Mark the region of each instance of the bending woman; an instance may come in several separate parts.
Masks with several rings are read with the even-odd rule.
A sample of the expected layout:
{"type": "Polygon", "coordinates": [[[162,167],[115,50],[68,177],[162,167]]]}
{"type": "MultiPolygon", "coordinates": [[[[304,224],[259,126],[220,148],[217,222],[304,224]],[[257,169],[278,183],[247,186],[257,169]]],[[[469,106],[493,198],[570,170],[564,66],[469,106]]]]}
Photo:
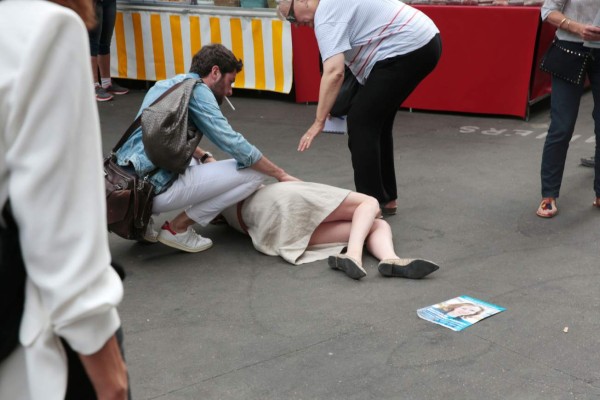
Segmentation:
{"type": "Polygon", "coordinates": [[[442,47],[439,31],[431,19],[422,12],[398,0],[279,0],[278,5],[279,16],[291,23],[313,27],[323,63],[323,72],[320,82],[319,98],[314,121],[302,137],[298,146],[298,151],[305,151],[311,147],[316,137],[323,130],[326,119],[335,102],[344,78],[344,66],[348,67],[361,86],[352,101],[348,114],[348,145],[351,155],[356,191],[373,196],[379,201],[384,214],[395,214],[397,207],[397,188],[394,163],[393,128],[395,118],[400,106],[419,84],[435,67],[441,55],[442,47]]]}
{"type": "Polygon", "coordinates": [[[251,237],[255,248],[262,253],[269,255],[278,255],[293,264],[301,264],[327,258],[330,267],[344,272],[353,279],[360,279],[367,275],[362,265],[363,247],[380,261],[378,267],[380,273],[385,276],[418,279],[425,277],[439,268],[434,262],[420,259],[401,259],[394,251],[391,228],[388,223],[379,218],[380,210],[378,201],[373,197],[343,189],[317,183],[305,182],[282,182],[264,186],[242,202],[225,210],[223,215],[229,225],[251,237]]]}

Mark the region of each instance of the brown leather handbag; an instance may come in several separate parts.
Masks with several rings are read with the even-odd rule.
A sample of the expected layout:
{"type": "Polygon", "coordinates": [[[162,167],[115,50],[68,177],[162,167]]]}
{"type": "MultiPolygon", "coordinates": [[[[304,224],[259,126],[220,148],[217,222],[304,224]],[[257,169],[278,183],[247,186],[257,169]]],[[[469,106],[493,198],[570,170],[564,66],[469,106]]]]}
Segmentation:
{"type": "Polygon", "coordinates": [[[119,166],[113,156],[106,158],[104,164],[106,191],[108,230],[126,239],[142,241],[152,213],[154,186],[148,181],[147,177],[141,178],[134,172],[119,166]]]}
{"type": "Polygon", "coordinates": [[[152,209],[154,193],[154,187],[149,181],[151,174],[140,178],[132,167],[124,167],[117,164],[115,153],[139,125],[139,117],[129,128],[108,157],[104,161],[105,189],[107,208],[107,218],[108,230],[126,239],[142,241],[152,213],[152,209]]]}

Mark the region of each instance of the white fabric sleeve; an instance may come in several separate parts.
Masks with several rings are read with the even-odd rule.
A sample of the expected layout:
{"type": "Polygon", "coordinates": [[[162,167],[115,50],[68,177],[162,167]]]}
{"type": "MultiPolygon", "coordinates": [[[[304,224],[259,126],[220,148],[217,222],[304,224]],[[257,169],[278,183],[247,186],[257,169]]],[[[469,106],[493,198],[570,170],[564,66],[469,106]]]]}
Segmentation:
{"type": "Polygon", "coordinates": [[[123,287],[118,276],[111,267],[107,234],[99,118],[93,92],[88,36],[82,21],[72,11],[56,6],[54,14],[32,29],[24,46],[18,51],[20,67],[15,77],[10,110],[7,122],[8,131],[14,133],[14,140],[7,154],[7,165],[10,172],[9,194],[14,214],[20,229],[20,239],[28,276],[25,310],[21,331],[21,339],[26,345],[34,340],[45,328],[66,339],[75,351],[85,354],[95,353],[108,340],[121,323],[116,308],[122,297],[123,287]]]}
{"type": "Polygon", "coordinates": [[[562,12],[564,8],[566,1],[567,0],[546,0],[543,5],[541,9],[541,17],[542,21],[545,21],[550,13],[553,11],[558,11],[562,12]]]}

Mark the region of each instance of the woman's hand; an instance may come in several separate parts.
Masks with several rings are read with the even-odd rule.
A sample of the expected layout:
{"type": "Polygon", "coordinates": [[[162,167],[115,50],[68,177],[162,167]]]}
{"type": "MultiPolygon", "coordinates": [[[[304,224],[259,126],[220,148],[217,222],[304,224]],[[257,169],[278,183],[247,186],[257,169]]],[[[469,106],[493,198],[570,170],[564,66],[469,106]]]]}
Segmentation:
{"type": "Polygon", "coordinates": [[[593,42],[600,41],[600,27],[598,26],[584,24],[568,19],[562,24],[562,28],[570,32],[575,34],[581,38],[586,41],[593,42]]]}
{"type": "Polygon", "coordinates": [[[313,124],[301,138],[298,147],[298,151],[302,152],[308,149],[311,145],[316,136],[320,134],[324,127],[324,122],[316,121],[313,124]]]}
{"type": "Polygon", "coordinates": [[[600,27],[594,26],[593,25],[577,24],[578,25],[576,28],[575,33],[579,35],[584,41],[600,41],[600,27]]]}
{"type": "Polygon", "coordinates": [[[297,178],[286,173],[285,174],[279,177],[278,180],[280,182],[292,182],[296,181],[300,182],[301,180],[297,178]]]}

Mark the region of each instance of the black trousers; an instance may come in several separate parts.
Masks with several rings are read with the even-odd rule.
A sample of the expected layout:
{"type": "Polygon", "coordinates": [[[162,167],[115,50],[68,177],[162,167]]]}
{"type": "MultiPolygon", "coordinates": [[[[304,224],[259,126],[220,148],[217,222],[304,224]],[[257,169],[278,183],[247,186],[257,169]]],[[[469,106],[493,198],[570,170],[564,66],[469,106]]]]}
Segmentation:
{"type": "Polygon", "coordinates": [[[351,153],[356,191],[375,197],[382,205],[398,198],[395,172],[392,130],[396,114],[400,106],[419,84],[436,66],[441,55],[441,40],[438,33],[430,42],[421,48],[407,54],[380,61],[373,68],[364,86],[361,87],[355,96],[347,118],[349,139],[348,144],[351,153]]]}

